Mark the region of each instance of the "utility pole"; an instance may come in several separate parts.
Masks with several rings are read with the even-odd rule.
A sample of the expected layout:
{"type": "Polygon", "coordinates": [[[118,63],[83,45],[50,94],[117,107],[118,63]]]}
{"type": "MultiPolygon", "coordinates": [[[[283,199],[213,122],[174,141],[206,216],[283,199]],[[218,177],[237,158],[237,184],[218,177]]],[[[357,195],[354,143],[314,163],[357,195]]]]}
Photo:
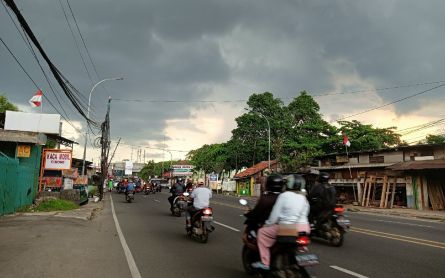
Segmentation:
{"type": "Polygon", "coordinates": [[[108,174],[108,157],[110,145],[110,140],[109,142],[110,134],[110,120],[109,116],[110,112],[111,97],[109,97],[107,108],[107,112],[106,115],[105,120],[101,125],[101,130],[102,134],[100,142],[101,144],[101,175],[99,187],[100,200],[104,199],[103,198],[103,187],[104,183],[107,178],[108,174]]]}

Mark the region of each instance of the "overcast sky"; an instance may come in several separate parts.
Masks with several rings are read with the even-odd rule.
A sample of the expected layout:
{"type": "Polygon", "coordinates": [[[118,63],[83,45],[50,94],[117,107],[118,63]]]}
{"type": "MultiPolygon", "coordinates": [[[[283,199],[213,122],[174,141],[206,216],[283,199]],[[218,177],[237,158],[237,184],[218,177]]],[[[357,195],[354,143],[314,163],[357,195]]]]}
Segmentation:
{"type": "MultiPolygon", "coordinates": [[[[115,155],[118,160],[131,157],[131,145],[164,148],[187,151],[207,143],[224,142],[230,138],[230,132],[235,126],[234,118],[243,112],[245,101],[206,103],[147,102],[149,100],[187,101],[208,100],[246,100],[250,94],[268,91],[287,102],[301,90],[306,90],[313,95],[332,93],[332,96],[316,97],[321,106],[321,112],[328,121],[356,113],[432,88],[440,83],[374,91],[376,89],[422,83],[444,81],[445,57],[443,53],[445,39],[443,35],[445,2],[406,0],[343,1],[189,0],[166,1],[140,0],[115,1],[107,0],[77,0],[70,3],[100,78],[125,77],[124,81],[109,81],[95,90],[92,99],[93,115],[99,120],[103,119],[109,94],[113,98],[111,110],[111,130],[113,139],[120,137],[127,145],[121,145],[115,155]],[[335,94],[368,89],[368,93],[335,94]]],[[[15,1],[48,55],[66,77],[87,97],[92,85],[100,80],[95,74],[82,48],[92,80],[88,77],[58,0],[15,1]]],[[[381,127],[396,126],[403,128],[445,117],[445,86],[414,98],[351,118],[381,127]]],[[[0,45],[0,91],[23,110],[31,112],[28,101],[35,91],[35,87],[22,71],[4,47],[0,45]]],[[[52,102],[57,103],[36,62],[2,6],[0,6],[0,35],[52,102]]],[[[80,143],[74,150],[76,157],[81,157],[84,136],[64,122],[63,135],[80,143]]],[[[84,130],[85,124],[68,103],[58,87],[57,92],[74,126],[79,130],[84,130]]],[[[147,159],[159,160],[163,154],[159,150],[145,149],[147,159]]],[[[89,146],[87,159],[97,161],[99,153],[89,146]]],[[[445,133],[443,126],[437,126],[428,133],[445,133]]],[[[44,113],[56,113],[48,103],[44,103],[44,113]]],[[[424,131],[405,138],[409,141],[424,135],[424,131]]],[[[174,151],[173,158],[183,157],[185,153],[174,151]]],[[[67,13],[66,0],[61,0],[67,13]]],[[[76,37],[79,47],[83,43],[76,37]]],[[[74,23],[68,12],[70,23],[74,23]]],[[[133,161],[137,151],[133,150],[133,161]]]]}

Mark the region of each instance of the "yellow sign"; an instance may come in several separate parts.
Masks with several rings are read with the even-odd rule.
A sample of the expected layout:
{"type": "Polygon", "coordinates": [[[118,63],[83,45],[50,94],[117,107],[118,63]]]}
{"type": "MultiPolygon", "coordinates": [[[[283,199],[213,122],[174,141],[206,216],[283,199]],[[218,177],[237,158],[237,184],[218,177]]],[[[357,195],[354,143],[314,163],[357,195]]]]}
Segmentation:
{"type": "Polygon", "coordinates": [[[18,145],[17,150],[17,157],[26,157],[26,158],[30,157],[31,150],[31,146],[25,145],[18,145]]]}

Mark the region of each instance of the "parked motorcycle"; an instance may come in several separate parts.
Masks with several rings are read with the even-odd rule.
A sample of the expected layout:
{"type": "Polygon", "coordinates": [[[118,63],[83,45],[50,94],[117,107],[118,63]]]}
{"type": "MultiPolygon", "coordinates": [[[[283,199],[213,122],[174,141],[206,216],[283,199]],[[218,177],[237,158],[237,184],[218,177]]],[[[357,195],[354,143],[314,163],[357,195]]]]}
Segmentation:
{"type": "MultiPolygon", "coordinates": [[[[210,233],[214,231],[215,229],[212,224],[213,220],[213,211],[211,207],[207,207],[200,210],[195,213],[191,217],[191,225],[192,225],[191,229],[187,231],[187,236],[191,238],[195,239],[202,243],[207,243],[208,239],[210,233]]],[[[190,195],[186,191],[183,195],[186,197],[190,195]]]]}
{"type": "Polygon", "coordinates": [[[134,201],[134,192],[132,191],[127,193],[126,194],[126,200],[128,203],[132,203],[130,202],[134,201]]]}
{"type": "Polygon", "coordinates": [[[171,212],[173,216],[175,216],[180,217],[185,210],[187,209],[188,203],[187,204],[188,199],[187,196],[189,195],[184,193],[175,197],[175,198],[173,201],[173,205],[171,209],[171,212]]]}
{"type": "MultiPolygon", "coordinates": [[[[257,243],[257,234],[258,224],[252,226],[252,220],[246,219],[245,224],[246,224],[242,238],[244,245],[242,251],[242,262],[246,273],[258,277],[311,277],[309,268],[319,264],[318,256],[310,253],[307,246],[310,242],[309,236],[305,233],[301,233],[297,236],[278,236],[275,245],[271,247],[271,259],[270,270],[267,271],[253,268],[251,264],[260,260],[260,255],[257,243]]],[[[239,203],[244,206],[248,206],[248,202],[242,198],[239,203]]]]}
{"type": "Polygon", "coordinates": [[[350,220],[345,217],[344,213],[345,209],[342,205],[337,205],[332,212],[327,214],[326,218],[320,223],[315,223],[315,220],[311,219],[311,236],[324,239],[329,241],[332,246],[338,247],[342,246],[344,239],[344,234],[349,230],[350,226],[350,220]]]}

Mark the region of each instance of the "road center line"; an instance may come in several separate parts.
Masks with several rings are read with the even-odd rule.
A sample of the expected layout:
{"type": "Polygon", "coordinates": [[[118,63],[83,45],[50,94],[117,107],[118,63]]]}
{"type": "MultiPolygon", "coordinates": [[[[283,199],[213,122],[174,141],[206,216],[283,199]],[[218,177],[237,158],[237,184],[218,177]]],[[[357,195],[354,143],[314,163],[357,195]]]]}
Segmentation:
{"type": "Polygon", "coordinates": [[[390,237],[394,237],[402,240],[403,239],[409,240],[421,243],[426,243],[440,246],[445,249],[445,243],[436,241],[429,240],[418,238],[406,236],[395,234],[383,232],[372,230],[355,227],[354,227],[350,230],[356,232],[369,233],[377,236],[382,235],[388,236],[390,237]]]}
{"type": "Polygon", "coordinates": [[[234,231],[236,232],[240,232],[240,230],[224,224],[216,221],[213,221],[214,223],[221,226],[234,231]]]}
{"type": "Polygon", "coordinates": [[[435,228],[432,226],[418,224],[408,223],[395,221],[383,220],[377,220],[375,221],[389,223],[401,224],[405,225],[414,226],[430,228],[435,228]]]}
{"type": "Polygon", "coordinates": [[[132,278],[140,278],[142,277],[136,265],[135,261],[131,252],[127,244],[124,236],[121,229],[116,215],[115,212],[112,196],[110,194],[112,213],[118,235],[125,254],[132,278]]]}
{"type": "Polygon", "coordinates": [[[160,203],[160,201],[156,199],[154,199],[154,201],[160,203]]]}
{"type": "Polygon", "coordinates": [[[348,274],[355,277],[362,278],[368,278],[368,277],[357,273],[341,267],[337,266],[329,266],[332,268],[337,270],[348,274]]]}

